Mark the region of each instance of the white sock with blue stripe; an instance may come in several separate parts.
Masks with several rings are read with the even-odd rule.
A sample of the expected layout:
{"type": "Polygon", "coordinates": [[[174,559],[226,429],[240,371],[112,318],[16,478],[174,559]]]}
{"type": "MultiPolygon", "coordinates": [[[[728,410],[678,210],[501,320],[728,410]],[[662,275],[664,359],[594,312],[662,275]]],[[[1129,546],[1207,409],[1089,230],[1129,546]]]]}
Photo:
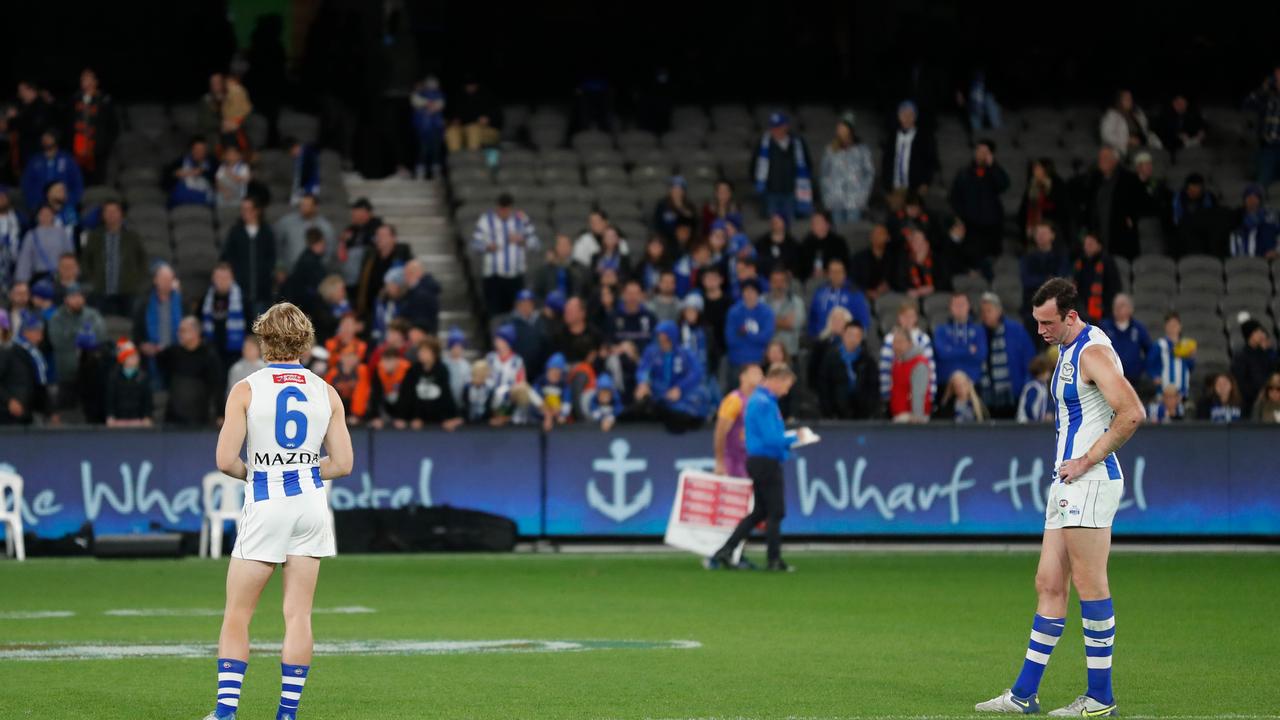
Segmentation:
{"type": "Polygon", "coordinates": [[[1100,703],[1110,705],[1114,703],[1111,678],[1112,659],[1115,631],[1115,621],[1112,598],[1096,600],[1081,600],[1081,606],[1087,667],[1088,684],[1087,695],[1100,703]]]}
{"type": "Polygon", "coordinates": [[[1033,626],[1023,667],[1011,690],[1017,698],[1028,699],[1035,696],[1051,654],[1065,628],[1065,618],[1046,618],[1036,613],[1033,620],[1033,626]]]}
{"type": "Polygon", "coordinates": [[[214,713],[217,718],[224,718],[234,715],[237,710],[244,678],[247,667],[247,662],[230,658],[218,658],[217,663],[217,702],[214,713]]]}
{"type": "Polygon", "coordinates": [[[293,665],[281,663],[282,680],[281,697],[276,720],[295,720],[297,714],[301,696],[310,667],[306,665],[293,665]]]}

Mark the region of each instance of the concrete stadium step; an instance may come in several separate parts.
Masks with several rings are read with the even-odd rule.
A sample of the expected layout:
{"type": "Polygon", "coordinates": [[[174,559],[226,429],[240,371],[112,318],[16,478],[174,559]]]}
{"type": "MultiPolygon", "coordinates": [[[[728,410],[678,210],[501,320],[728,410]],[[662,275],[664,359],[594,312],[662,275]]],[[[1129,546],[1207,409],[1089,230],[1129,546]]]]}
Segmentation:
{"type": "Polygon", "coordinates": [[[407,245],[441,286],[440,307],[440,323],[442,330],[457,326],[467,335],[470,348],[479,347],[480,331],[464,267],[457,255],[456,239],[448,217],[448,206],[444,199],[443,185],[438,181],[426,182],[396,177],[374,180],[365,179],[354,173],[344,174],[344,184],[350,197],[367,197],[374,207],[375,213],[385,221],[396,226],[398,238],[407,245]]]}

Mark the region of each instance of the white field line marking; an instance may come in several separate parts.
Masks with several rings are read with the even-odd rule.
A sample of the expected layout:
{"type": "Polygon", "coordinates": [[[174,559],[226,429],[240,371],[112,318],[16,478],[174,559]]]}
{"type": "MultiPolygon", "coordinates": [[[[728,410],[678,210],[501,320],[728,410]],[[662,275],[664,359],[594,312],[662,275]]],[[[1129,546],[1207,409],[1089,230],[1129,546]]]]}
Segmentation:
{"type": "MultiPolygon", "coordinates": [[[[201,608],[124,608],[103,611],[103,615],[117,617],[210,617],[223,615],[223,609],[201,608]]],[[[376,609],[360,606],[343,606],[330,608],[313,608],[313,614],[336,614],[340,615],[377,613],[376,609]]]]}
{"type": "MultiPolygon", "coordinates": [[[[434,655],[476,653],[521,653],[576,652],[604,649],[693,649],[701,647],[701,643],[691,640],[648,641],[608,640],[581,641],[508,639],[468,641],[372,640],[317,643],[314,652],[321,655],[434,655]]],[[[61,645],[38,643],[18,643],[10,646],[0,646],[0,660],[79,660],[177,657],[208,657],[217,650],[215,645],[199,643],[151,644],[95,644],[61,645]]],[[[279,643],[256,643],[251,647],[254,652],[278,653],[283,646],[279,643]]]]}
{"type": "Polygon", "coordinates": [[[76,613],[74,611],[58,610],[46,610],[44,611],[10,611],[0,612],[0,620],[26,620],[73,617],[76,613]]]}
{"type": "MultiPolygon", "coordinates": [[[[779,720],[972,720],[979,715],[975,712],[966,714],[942,715],[879,715],[847,716],[787,716],[779,720]]],[[[1217,715],[1125,715],[1126,720],[1276,720],[1280,715],[1226,714],[1217,715]]],[[[648,718],[645,720],[763,720],[760,718],[745,716],[713,716],[696,718],[648,718]]]]}

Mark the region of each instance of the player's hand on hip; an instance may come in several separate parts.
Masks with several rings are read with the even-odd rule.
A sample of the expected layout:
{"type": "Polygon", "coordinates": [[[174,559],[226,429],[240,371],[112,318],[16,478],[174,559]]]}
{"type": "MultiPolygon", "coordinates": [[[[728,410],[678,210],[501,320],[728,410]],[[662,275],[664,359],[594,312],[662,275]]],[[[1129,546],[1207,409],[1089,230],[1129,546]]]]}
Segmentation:
{"type": "Polygon", "coordinates": [[[1085,456],[1071,459],[1063,462],[1058,469],[1058,476],[1065,484],[1069,484],[1075,481],[1089,471],[1092,466],[1085,456]]]}

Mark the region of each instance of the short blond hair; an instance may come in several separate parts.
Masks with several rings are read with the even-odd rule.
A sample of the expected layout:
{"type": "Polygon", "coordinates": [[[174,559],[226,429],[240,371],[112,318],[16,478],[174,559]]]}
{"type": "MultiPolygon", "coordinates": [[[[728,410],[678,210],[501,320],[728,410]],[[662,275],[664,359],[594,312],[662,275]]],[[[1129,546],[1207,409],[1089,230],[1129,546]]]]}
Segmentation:
{"type": "Polygon", "coordinates": [[[296,361],[312,348],[315,343],[314,327],[309,317],[299,307],[287,302],[282,302],[274,305],[256,319],[251,330],[258,337],[264,359],[268,362],[281,362],[296,361]]]}

